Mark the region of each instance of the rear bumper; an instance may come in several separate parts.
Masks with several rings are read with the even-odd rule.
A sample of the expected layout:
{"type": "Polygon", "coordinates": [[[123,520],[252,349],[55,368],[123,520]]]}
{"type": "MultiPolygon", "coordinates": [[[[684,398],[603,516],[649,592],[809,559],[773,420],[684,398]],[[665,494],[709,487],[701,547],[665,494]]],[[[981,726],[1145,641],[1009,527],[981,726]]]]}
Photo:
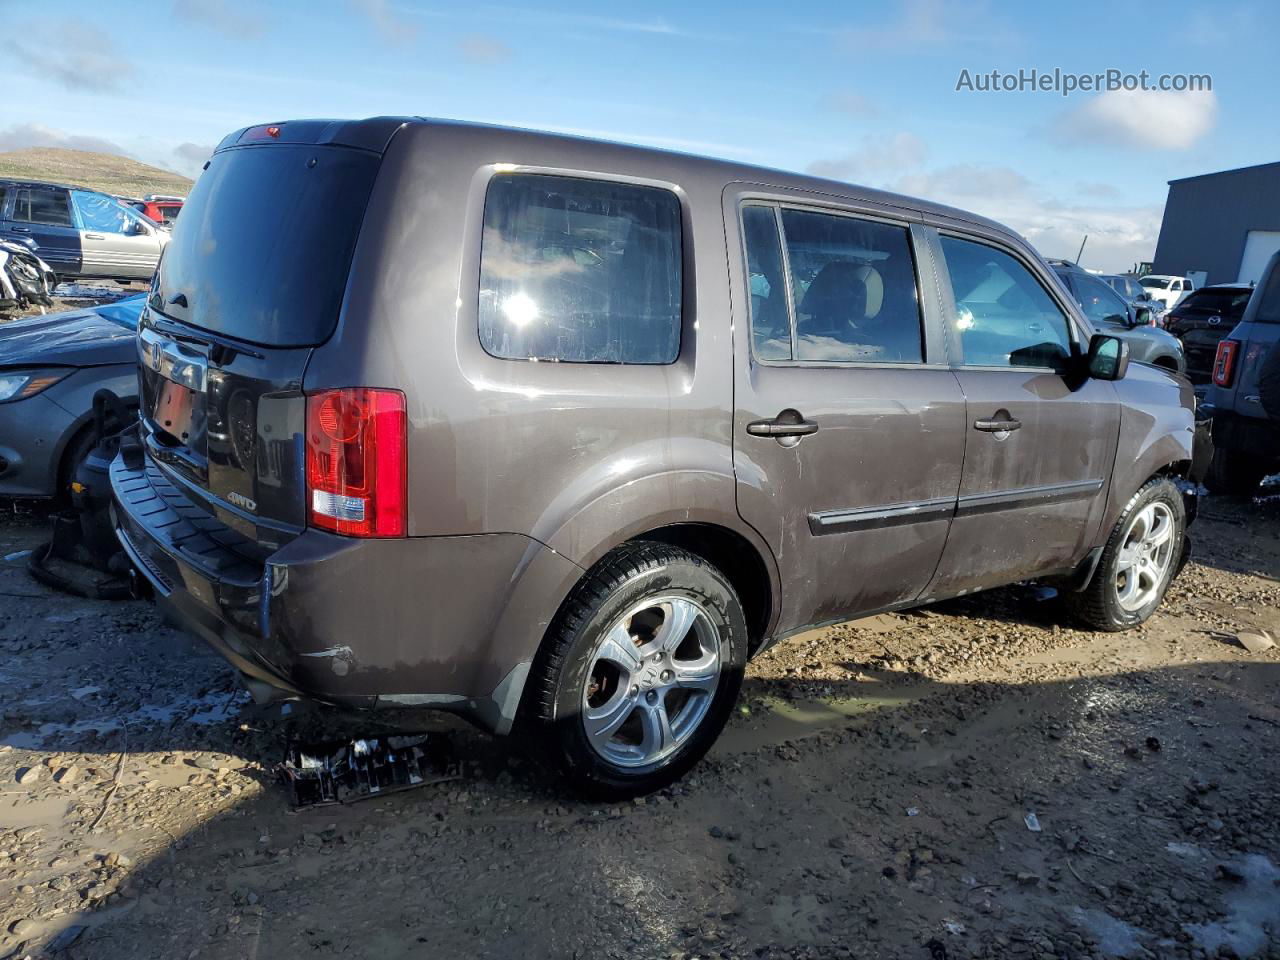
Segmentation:
{"type": "Polygon", "coordinates": [[[509,732],[531,660],[565,589],[582,571],[528,536],[509,534],[360,541],[309,529],[263,560],[252,560],[251,544],[186,499],[153,462],[133,470],[118,456],[111,466],[114,525],[123,547],[155,591],[158,604],[183,626],[204,639],[248,678],[294,695],[359,707],[433,707],[459,712],[497,733],[509,732]]]}

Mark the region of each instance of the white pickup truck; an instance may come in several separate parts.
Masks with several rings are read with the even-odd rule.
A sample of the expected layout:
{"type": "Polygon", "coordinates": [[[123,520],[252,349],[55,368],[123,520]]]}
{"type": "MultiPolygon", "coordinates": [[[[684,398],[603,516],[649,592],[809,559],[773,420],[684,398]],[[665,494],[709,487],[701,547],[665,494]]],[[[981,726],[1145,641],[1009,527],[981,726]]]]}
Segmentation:
{"type": "Polygon", "coordinates": [[[1138,282],[1145,288],[1152,298],[1164,304],[1166,310],[1171,309],[1187,295],[1195,289],[1195,283],[1190,278],[1168,275],[1147,274],[1141,277],[1138,282]]]}

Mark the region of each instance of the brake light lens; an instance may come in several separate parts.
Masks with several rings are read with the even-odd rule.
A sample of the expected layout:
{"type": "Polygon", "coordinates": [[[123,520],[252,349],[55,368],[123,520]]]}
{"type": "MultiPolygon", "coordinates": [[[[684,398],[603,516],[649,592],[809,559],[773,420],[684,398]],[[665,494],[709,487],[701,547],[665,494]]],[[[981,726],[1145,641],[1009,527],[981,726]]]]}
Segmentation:
{"type": "Polygon", "coordinates": [[[1221,387],[1231,387],[1235,371],[1235,363],[1240,345],[1238,341],[1223,339],[1218,345],[1213,368],[1212,380],[1215,385],[1221,387]]]}
{"type": "Polygon", "coordinates": [[[312,526],[349,536],[375,538],[404,537],[407,527],[407,420],[405,398],[401,391],[369,388],[346,388],[321,392],[307,396],[306,456],[308,516],[312,526]]]}

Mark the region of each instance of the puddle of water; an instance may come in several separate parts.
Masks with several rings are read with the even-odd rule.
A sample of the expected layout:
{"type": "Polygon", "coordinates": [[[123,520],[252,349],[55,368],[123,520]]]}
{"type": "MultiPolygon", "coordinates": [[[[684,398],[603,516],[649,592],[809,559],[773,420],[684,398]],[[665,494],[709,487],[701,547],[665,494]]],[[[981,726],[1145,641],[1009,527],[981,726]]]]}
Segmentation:
{"type": "Polygon", "coordinates": [[[776,697],[766,697],[759,705],[759,709],[747,723],[732,725],[722,733],[714,752],[731,753],[744,752],[811,735],[852,718],[876,711],[904,706],[920,698],[920,694],[898,692],[868,695],[864,697],[802,700],[791,701],[776,697]]]}

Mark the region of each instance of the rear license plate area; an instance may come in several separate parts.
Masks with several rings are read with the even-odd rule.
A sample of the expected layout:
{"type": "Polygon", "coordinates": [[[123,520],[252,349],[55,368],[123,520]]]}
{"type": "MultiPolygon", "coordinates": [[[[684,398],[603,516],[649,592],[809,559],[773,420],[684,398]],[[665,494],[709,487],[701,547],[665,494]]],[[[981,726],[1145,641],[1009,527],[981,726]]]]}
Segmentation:
{"type": "Polygon", "coordinates": [[[166,434],[184,444],[190,439],[194,398],[192,391],[185,387],[166,379],[161,379],[159,392],[156,397],[151,415],[153,422],[166,434]]]}

